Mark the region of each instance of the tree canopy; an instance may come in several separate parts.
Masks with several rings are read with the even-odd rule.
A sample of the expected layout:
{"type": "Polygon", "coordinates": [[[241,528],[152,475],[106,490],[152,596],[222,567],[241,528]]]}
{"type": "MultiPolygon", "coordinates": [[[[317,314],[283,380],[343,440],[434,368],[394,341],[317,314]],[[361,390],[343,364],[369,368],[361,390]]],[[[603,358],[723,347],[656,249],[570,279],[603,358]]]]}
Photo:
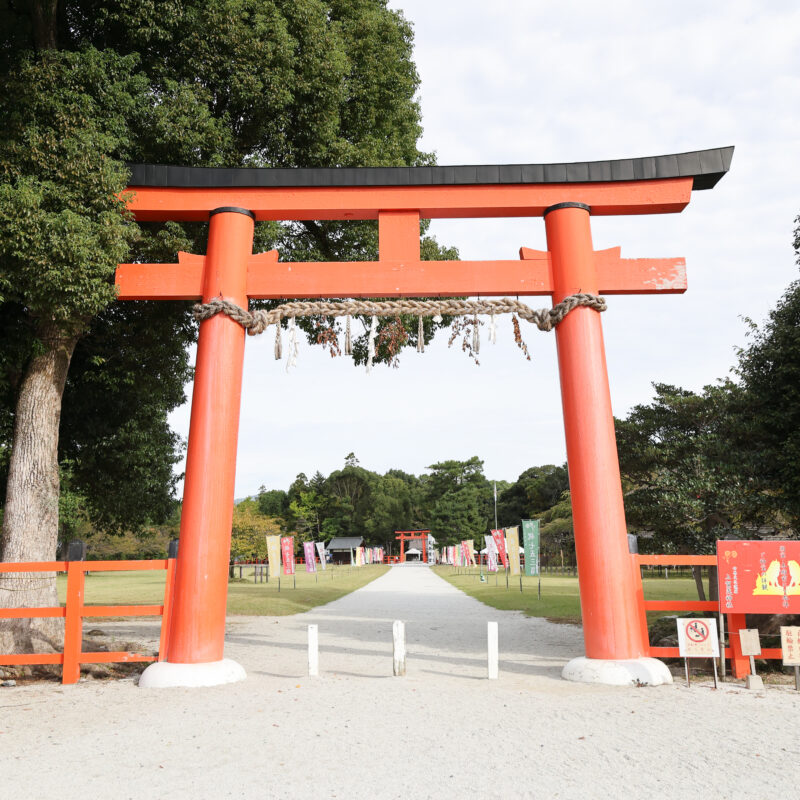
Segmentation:
{"type": "MultiPolygon", "coordinates": [[[[197,333],[184,303],[114,304],[113,273],[118,261],[174,261],[177,249],[203,253],[207,225],[135,224],[124,212],[127,162],[177,163],[194,166],[306,166],[417,165],[434,160],[416,147],[421,130],[411,25],[381,0],[175,0],[157,5],[96,0],[36,0],[29,4],[0,2],[0,124],[0,331],[0,485],[5,489],[21,397],[32,368],[47,370],[35,356],[63,351],[65,380],[58,460],[70,466],[70,485],[95,523],[111,528],[139,525],[167,514],[181,445],[167,427],[167,412],[184,401],[183,387],[192,375],[185,352],[197,333]]],[[[280,247],[283,258],[375,259],[378,235],[374,223],[258,223],[256,248],[280,247]]],[[[428,258],[453,256],[426,236],[422,246],[428,258]]],[[[303,321],[311,342],[319,340],[320,319],[303,321]]],[[[366,332],[355,341],[357,360],[366,357],[366,332]]],[[[51,465],[49,484],[58,491],[58,465],[51,465]]],[[[395,357],[384,345],[377,360],[395,357]]],[[[58,425],[58,396],[51,415],[58,425]]],[[[403,342],[415,344],[416,329],[403,342]]]]}

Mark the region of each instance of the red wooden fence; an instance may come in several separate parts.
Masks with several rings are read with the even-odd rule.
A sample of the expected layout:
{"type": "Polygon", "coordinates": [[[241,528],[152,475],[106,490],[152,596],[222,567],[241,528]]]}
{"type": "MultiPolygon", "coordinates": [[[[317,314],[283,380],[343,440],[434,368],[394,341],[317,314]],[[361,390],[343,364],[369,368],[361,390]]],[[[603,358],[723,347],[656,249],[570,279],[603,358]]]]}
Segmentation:
{"type": "Polygon", "coordinates": [[[71,684],[79,681],[81,664],[98,663],[163,661],[166,657],[176,558],[159,560],[0,563],[0,573],[19,572],[67,572],[67,593],[65,606],[53,607],[0,609],[0,619],[59,617],[65,618],[64,649],[62,653],[0,654],[0,665],[25,665],[62,664],[62,683],[71,684]],[[162,624],[158,657],[123,651],[107,652],[83,652],[82,647],[83,619],[89,617],[123,617],[128,616],[162,616],[162,624]],[[167,570],[163,605],[85,605],[85,572],[136,571],[142,570],[167,570]]]}
{"type": "MultiPolygon", "coordinates": [[[[742,614],[725,614],[730,646],[724,648],[724,657],[730,659],[732,673],[735,678],[743,678],[750,673],[749,657],[742,655],[739,635],[739,631],[746,628],[746,616],[742,614]]],[[[638,566],[651,565],[666,567],[673,566],[717,566],[716,555],[697,556],[685,555],[637,555],[633,556],[638,566]]],[[[644,612],[657,610],[694,611],[703,611],[719,613],[720,609],[719,601],[656,601],[644,599],[643,604],[642,615],[645,620],[644,612]]],[[[653,657],[679,657],[679,648],[650,646],[649,655],[653,657]]],[[[782,660],[782,650],[778,648],[763,648],[759,659],[782,660]]]]}

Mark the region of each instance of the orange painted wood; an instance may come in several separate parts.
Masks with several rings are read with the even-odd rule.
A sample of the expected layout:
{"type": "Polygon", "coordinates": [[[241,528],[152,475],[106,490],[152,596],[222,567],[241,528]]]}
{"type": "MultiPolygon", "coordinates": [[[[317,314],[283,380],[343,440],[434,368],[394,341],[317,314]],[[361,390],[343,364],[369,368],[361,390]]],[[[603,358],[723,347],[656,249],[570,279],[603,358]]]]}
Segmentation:
{"type": "Polygon", "coordinates": [[[156,661],[156,657],[125,651],[115,651],[111,652],[85,652],[81,654],[80,663],[119,663],[142,662],[151,662],[156,661]]]}
{"type": "Polygon", "coordinates": [[[155,560],[104,561],[70,562],[79,564],[81,569],[85,572],[134,571],[163,570],[167,568],[167,559],[159,559],[155,560]]]}
{"type": "MultiPolygon", "coordinates": [[[[687,287],[685,258],[631,259],[622,259],[620,246],[593,252],[600,295],[629,294],[684,293],[687,287]]],[[[547,260],[551,272],[550,253],[523,247],[520,250],[520,258],[524,260],[547,260]]]]}
{"type": "MultiPolygon", "coordinates": [[[[170,661],[182,663],[201,663],[221,660],[223,656],[229,558],[245,337],[244,329],[225,314],[200,322],[180,530],[180,541],[168,647],[170,661]]],[[[247,308],[247,264],[252,252],[254,223],[248,215],[227,210],[211,217],[207,253],[204,264],[203,301],[221,296],[247,308]]]]}
{"type": "Polygon", "coordinates": [[[704,565],[715,566],[717,562],[716,556],[710,555],[659,555],[638,555],[637,558],[640,565],[680,566],[691,565],[704,565]]]}
{"type": "Polygon", "coordinates": [[[51,618],[66,617],[66,609],[57,607],[39,607],[37,608],[12,608],[10,609],[0,608],[0,619],[5,618],[44,618],[49,617],[51,618]]]}
{"type": "MultiPolygon", "coordinates": [[[[652,657],[671,657],[676,658],[680,657],[679,647],[663,647],[651,646],[648,653],[652,657]]],[[[782,650],[779,648],[762,648],[762,654],[756,658],[767,660],[782,660],[782,650]]],[[[723,649],[725,658],[731,658],[731,648],[727,647],[723,649]]]]}
{"type": "Polygon", "coordinates": [[[645,609],[649,611],[662,610],[697,611],[706,611],[719,612],[719,601],[677,601],[673,600],[667,601],[645,600],[645,609]]]}
{"type": "Polygon", "coordinates": [[[781,648],[762,648],[761,655],[755,657],[756,659],[773,660],[783,660],[783,652],[781,648]]]}
{"type": "Polygon", "coordinates": [[[170,632],[175,579],[176,559],[168,559],[166,576],[161,629],[159,648],[158,661],[167,661],[169,636],[170,632]]]}
{"type": "Polygon", "coordinates": [[[62,683],[67,684],[77,683],[80,676],[80,657],[82,645],[82,617],[84,597],[85,573],[81,568],[84,562],[69,562],[67,566],[67,591],[64,648],[62,676],[62,683]]]}
{"type": "Polygon", "coordinates": [[[740,642],[739,630],[747,628],[746,618],[746,614],[726,614],[726,625],[728,633],[728,639],[731,651],[731,668],[733,676],[737,678],[743,678],[750,674],[750,668],[749,657],[742,654],[741,641],[740,642]]]}
{"type": "MultiPolygon", "coordinates": [[[[540,296],[552,294],[553,288],[548,253],[523,248],[524,260],[454,261],[420,261],[416,259],[387,259],[376,262],[278,262],[276,258],[264,263],[248,266],[247,294],[250,299],[259,299],[349,297],[389,297],[540,296]]],[[[682,293],[687,289],[685,262],[682,258],[648,259],[619,259],[619,248],[595,252],[600,295],[682,293]]],[[[201,268],[186,269],[186,264],[119,264],[116,279],[120,300],[156,300],[163,299],[200,300],[202,288],[201,268]]]]}
{"type": "MultiPolygon", "coordinates": [[[[600,314],[592,309],[582,306],[571,313],[555,328],[572,505],[576,555],[580,580],[580,595],[586,656],[595,659],[629,659],[643,656],[649,646],[643,630],[639,597],[640,585],[628,548],[627,533],[600,314]]],[[[592,244],[589,212],[581,207],[562,207],[549,212],[545,218],[548,251],[551,257],[555,303],[576,292],[598,293],[599,281],[592,244]]],[[[577,197],[564,198],[577,201],[577,197]]]]}
{"type": "Polygon", "coordinates": [[[161,616],[163,611],[163,606],[159,605],[117,605],[111,606],[89,605],[84,605],[82,615],[83,618],[98,617],[153,616],[161,616]]]}
{"type": "MultiPolygon", "coordinates": [[[[203,273],[205,256],[178,252],[179,262],[175,264],[144,264],[138,263],[118,265],[115,279],[119,300],[162,300],[167,299],[199,301],[202,295],[203,273]]],[[[278,259],[278,250],[273,250],[249,256],[247,261],[248,279],[248,288],[253,278],[257,281],[260,276],[271,276],[278,259]]],[[[287,295],[274,294],[274,298],[287,295]]],[[[251,296],[255,297],[252,292],[247,291],[251,296]]]]}
{"type": "Polygon", "coordinates": [[[6,562],[0,563],[0,572],[41,572],[66,571],[67,567],[67,562],[61,561],[56,562],[6,562]]]}
{"type": "Polygon", "coordinates": [[[48,654],[0,654],[0,665],[31,665],[54,664],[63,664],[63,654],[59,653],[50,653],[48,654]]]}
{"type": "Polygon", "coordinates": [[[380,211],[378,215],[379,239],[379,262],[406,260],[419,263],[420,257],[420,216],[418,211],[407,211],[380,211]]]}
{"type": "Polygon", "coordinates": [[[546,208],[562,201],[574,201],[591,205],[593,216],[680,212],[689,203],[693,182],[693,177],[608,183],[446,186],[243,188],[192,188],[128,187],[133,196],[128,206],[138,221],[207,221],[211,210],[224,206],[236,206],[253,210],[258,220],[333,220],[378,219],[378,212],[418,210],[421,218],[464,218],[541,216],[546,208]]]}

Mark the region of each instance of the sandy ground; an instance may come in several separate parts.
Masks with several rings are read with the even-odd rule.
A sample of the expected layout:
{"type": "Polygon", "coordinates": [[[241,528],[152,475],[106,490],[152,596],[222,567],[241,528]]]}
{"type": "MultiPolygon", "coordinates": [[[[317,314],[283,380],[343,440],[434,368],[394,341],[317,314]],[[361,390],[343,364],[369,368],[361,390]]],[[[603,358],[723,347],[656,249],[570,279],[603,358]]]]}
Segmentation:
{"type": "MultiPolygon", "coordinates": [[[[142,690],[132,681],[87,680],[70,687],[42,684],[0,689],[0,798],[323,798],[606,797],[713,798],[799,796],[797,773],[800,753],[800,695],[790,687],[771,688],[761,697],[730,683],[716,692],[707,685],[623,689],[572,684],[559,679],[561,665],[583,650],[580,630],[489,608],[455,589],[422,566],[396,567],[363,589],[324,607],[293,617],[230,617],[225,652],[247,668],[247,682],[208,689],[142,690]],[[394,619],[406,620],[409,656],[407,677],[392,678],[391,624],[394,619]],[[486,621],[500,622],[500,680],[486,680],[486,621]],[[306,625],[319,624],[321,676],[307,678],[306,625]]],[[[156,633],[149,622],[116,625],[120,635],[141,640],[156,633]]]]}

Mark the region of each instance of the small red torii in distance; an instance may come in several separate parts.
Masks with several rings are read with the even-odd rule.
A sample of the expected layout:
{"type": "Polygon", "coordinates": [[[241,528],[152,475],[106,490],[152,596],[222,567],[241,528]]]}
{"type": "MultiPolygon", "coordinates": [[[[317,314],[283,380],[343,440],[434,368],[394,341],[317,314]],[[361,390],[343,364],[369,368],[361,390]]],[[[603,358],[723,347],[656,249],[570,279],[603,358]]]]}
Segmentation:
{"type": "Polygon", "coordinates": [[[400,562],[404,564],[406,560],[405,541],[421,540],[422,548],[422,553],[421,562],[428,563],[428,553],[427,540],[431,530],[420,530],[418,531],[395,531],[395,539],[400,541],[400,562]]]}
{"type": "MultiPolygon", "coordinates": [[[[591,239],[590,216],[679,212],[689,203],[692,190],[712,188],[729,168],[733,147],[651,158],[552,165],[272,170],[187,168],[140,165],[132,167],[130,210],[138,221],[210,221],[207,255],[180,254],[178,265],[121,264],[116,275],[120,299],[229,300],[246,309],[250,298],[519,296],[550,295],[556,304],[573,293],[612,294],[678,293],[686,290],[684,259],[621,259],[619,248],[594,252],[591,239]],[[521,248],[519,261],[420,261],[420,218],[545,217],[547,252],[521,248]],[[327,220],[377,219],[379,232],[378,262],[312,263],[279,262],[277,252],[252,254],[255,220],[327,220]]],[[[565,678],[609,682],[658,683],[669,679],[668,671],[646,663],[646,622],[637,612],[638,583],[629,553],[600,316],[593,308],[576,308],[557,326],[556,333],[586,654],[565,667],[565,678]],[[611,669],[598,678],[602,662],[611,669]]],[[[147,668],[142,685],[192,685],[183,668],[193,664],[206,682],[219,683],[244,677],[243,669],[223,661],[225,609],[245,333],[240,325],[222,313],[200,324],[192,405],[174,605],[166,661],[147,668]],[[173,667],[176,673],[147,677],[151,671],[173,667]]]]}

